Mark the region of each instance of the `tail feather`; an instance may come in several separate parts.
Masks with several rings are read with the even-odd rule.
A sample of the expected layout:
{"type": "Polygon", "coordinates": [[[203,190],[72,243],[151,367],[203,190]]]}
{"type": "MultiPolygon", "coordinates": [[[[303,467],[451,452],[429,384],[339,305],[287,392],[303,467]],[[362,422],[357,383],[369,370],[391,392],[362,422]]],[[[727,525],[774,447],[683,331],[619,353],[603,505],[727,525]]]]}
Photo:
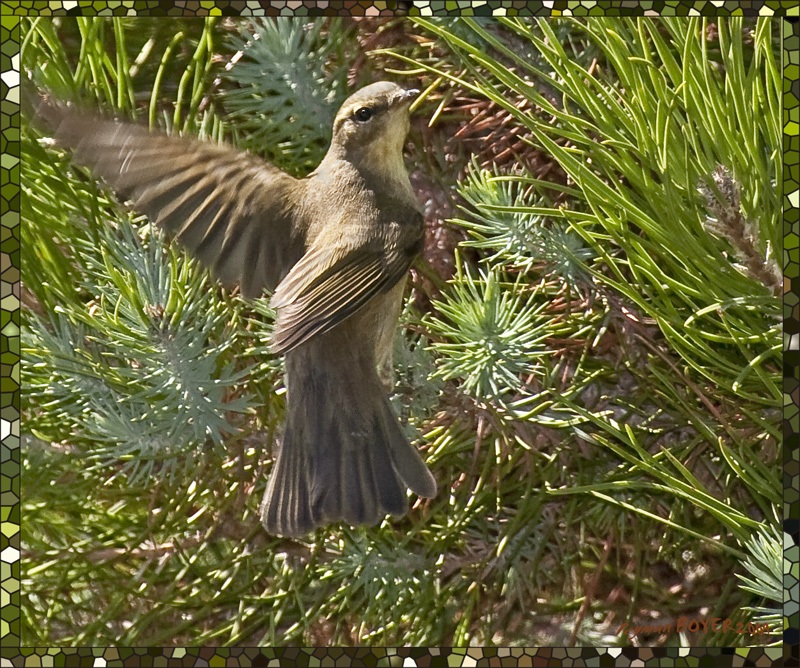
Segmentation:
{"type": "Polygon", "coordinates": [[[269,533],[288,536],[300,536],[325,523],[343,521],[351,525],[375,524],[388,514],[401,515],[407,511],[406,488],[428,497],[436,495],[435,481],[415,448],[409,443],[379,383],[374,367],[360,377],[352,367],[349,378],[322,367],[317,357],[314,364],[297,363],[292,352],[287,355],[288,411],[286,428],[261,508],[262,522],[269,533]]]}
{"type": "Polygon", "coordinates": [[[412,492],[422,497],[431,498],[436,497],[437,489],[436,481],[417,450],[410,443],[400,427],[388,401],[384,398],[388,410],[383,413],[382,418],[391,424],[386,426],[386,430],[390,437],[387,441],[392,463],[400,478],[412,492]]]}
{"type": "Polygon", "coordinates": [[[291,448],[292,436],[288,427],[284,436],[284,443],[278,452],[275,463],[260,509],[263,526],[271,533],[290,536],[300,536],[312,531],[316,525],[308,502],[309,494],[307,478],[303,469],[303,457],[296,455],[301,454],[291,448]]]}

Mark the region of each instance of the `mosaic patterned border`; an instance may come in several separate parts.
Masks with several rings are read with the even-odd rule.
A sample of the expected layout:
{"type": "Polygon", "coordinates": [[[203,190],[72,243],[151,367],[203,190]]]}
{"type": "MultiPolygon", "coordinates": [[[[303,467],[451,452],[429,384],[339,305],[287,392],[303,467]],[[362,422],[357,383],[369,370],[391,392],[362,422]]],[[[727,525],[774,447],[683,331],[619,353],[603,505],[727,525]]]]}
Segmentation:
{"type": "Polygon", "coordinates": [[[800,159],[800,55],[800,21],[783,21],[784,131],[784,249],[785,299],[784,325],[786,336],[784,396],[784,465],[785,469],[784,510],[784,599],[785,621],[784,643],[794,662],[798,664],[798,646],[800,642],[800,579],[798,575],[800,524],[797,519],[800,515],[800,473],[799,422],[800,394],[798,384],[800,376],[796,346],[789,343],[800,330],[800,310],[797,305],[800,292],[800,259],[798,255],[798,241],[800,233],[800,177],[798,170],[800,159]]]}
{"type": "Polygon", "coordinates": [[[785,643],[783,648],[706,649],[656,648],[542,648],[486,649],[386,648],[364,649],[292,648],[229,649],[173,648],[20,648],[19,554],[20,544],[19,472],[20,468],[19,301],[20,292],[19,213],[19,16],[99,15],[188,16],[316,15],[375,16],[403,13],[434,16],[457,13],[465,15],[776,15],[788,18],[783,24],[785,170],[784,174],[785,266],[786,282],[785,331],[796,336],[800,329],[800,131],[800,11],[795,2],[774,1],[706,2],[579,3],[561,0],[536,5],[517,0],[450,1],[357,3],[353,1],[303,2],[257,2],[253,0],[161,2],[124,0],[90,3],[65,0],[57,2],[35,0],[18,2],[0,2],[2,17],[2,65],[0,83],[2,118],[2,193],[0,253],[0,347],[0,397],[0,439],[2,451],[0,551],[2,619],[0,625],[3,666],[21,665],[42,666],[69,665],[121,666],[212,665],[368,665],[426,666],[639,665],[800,665],[800,595],[798,533],[800,512],[800,380],[797,351],[787,351],[785,387],[785,593],[785,643]]]}

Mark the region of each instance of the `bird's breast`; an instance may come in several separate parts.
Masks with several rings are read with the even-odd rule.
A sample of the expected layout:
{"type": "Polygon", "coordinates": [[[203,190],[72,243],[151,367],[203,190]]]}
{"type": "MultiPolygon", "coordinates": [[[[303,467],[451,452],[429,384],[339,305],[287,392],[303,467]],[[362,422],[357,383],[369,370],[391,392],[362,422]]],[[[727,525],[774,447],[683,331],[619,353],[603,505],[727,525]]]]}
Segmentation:
{"type": "Polygon", "coordinates": [[[308,179],[302,212],[307,222],[308,246],[320,243],[343,243],[349,246],[384,241],[407,245],[409,240],[422,236],[422,225],[417,203],[406,174],[402,173],[402,179],[387,179],[373,173],[364,173],[345,161],[327,165],[323,162],[317,171],[308,179]]]}

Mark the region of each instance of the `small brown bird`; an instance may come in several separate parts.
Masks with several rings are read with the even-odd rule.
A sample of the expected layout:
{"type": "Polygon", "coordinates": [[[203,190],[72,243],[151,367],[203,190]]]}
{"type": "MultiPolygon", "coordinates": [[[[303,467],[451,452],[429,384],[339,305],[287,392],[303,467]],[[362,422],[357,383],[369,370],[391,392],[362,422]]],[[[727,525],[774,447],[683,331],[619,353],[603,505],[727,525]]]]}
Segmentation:
{"type": "Polygon", "coordinates": [[[345,101],[335,117],[331,146],[318,168],[304,179],[295,179],[254,156],[225,146],[153,133],[137,125],[97,118],[60,104],[41,102],[36,115],[51,129],[56,144],[74,149],[74,161],[88,166],[135,208],[162,226],[212,270],[225,285],[238,284],[246,297],[259,297],[264,289],[274,291],[271,302],[277,312],[272,349],[285,357],[288,404],[284,434],[261,507],[262,522],[269,533],[298,537],[325,523],[375,524],[387,514],[402,515],[407,511],[406,488],[425,498],[436,496],[436,481],[405,435],[389,403],[387,387],[391,380],[392,349],[408,268],[422,246],[423,220],[403,162],[402,150],[409,128],[409,104],[416,92],[385,81],[358,90],[345,101]]]}

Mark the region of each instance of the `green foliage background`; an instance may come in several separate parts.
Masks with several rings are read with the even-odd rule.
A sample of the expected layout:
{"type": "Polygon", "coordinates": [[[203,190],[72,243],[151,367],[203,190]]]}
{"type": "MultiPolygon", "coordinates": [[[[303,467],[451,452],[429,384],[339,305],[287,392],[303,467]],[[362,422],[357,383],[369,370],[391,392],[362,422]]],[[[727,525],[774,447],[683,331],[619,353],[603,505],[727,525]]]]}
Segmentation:
{"type": "Polygon", "coordinates": [[[26,23],[21,64],[36,86],[157,128],[233,142],[300,176],[325,154],[331,117],[350,89],[385,77],[423,89],[408,145],[413,181],[427,210],[427,248],[416,267],[397,345],[395,405],[440,483],[437,499],[415,503],[407,517],[372,528],[328,527],[300,542],[265,536],[256,513],[285,409],[280,362],[267,354],[271,317],[266,301],[249,302],[214,285],[203,270],[23,123],[24,428],[23,517],[23,645],[492,645],[762,644],[776,641],[782,627],[780,407],[780,76],[777,25],[768,20],[428,20],[304,21],[32,19],[26,23]],[[728,617],[760,625],[760,633],[620,633],[622,626],[668,625],[679,616],[728,617]]]}

